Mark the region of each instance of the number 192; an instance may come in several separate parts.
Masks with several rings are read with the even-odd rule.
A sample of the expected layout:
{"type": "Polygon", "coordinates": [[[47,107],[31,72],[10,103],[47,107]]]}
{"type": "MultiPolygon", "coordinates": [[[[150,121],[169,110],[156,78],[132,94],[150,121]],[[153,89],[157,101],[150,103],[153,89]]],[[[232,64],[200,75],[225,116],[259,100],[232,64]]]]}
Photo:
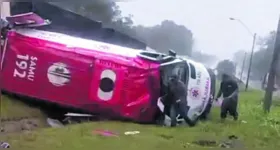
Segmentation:
{"type": "Polygon", "coordinates": [[[16,77],[25,78],[26,76],[26,71],[24,71],[28,68],[28,64],[27,61],[29,60],[29,56],[27,55],[17,55],[17,56],[18,61],[17,59],[16,64],[17,68],[14,69],[14,73],[13,76],[16,77]],[[16,69],[18,68],[19,70],[16,69]]]}

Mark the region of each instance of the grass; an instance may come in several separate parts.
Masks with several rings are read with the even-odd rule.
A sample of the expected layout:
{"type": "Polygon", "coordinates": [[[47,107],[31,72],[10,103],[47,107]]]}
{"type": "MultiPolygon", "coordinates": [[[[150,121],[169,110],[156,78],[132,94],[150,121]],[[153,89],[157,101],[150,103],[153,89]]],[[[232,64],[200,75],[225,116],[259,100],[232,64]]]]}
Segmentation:
{"type": "MultiPolygon", "coordinates": [[[[69,149],[73,150],[77,149],[81,149],[85,150],[90,149],[108,150],[113,149],[132,150],[152,149],[150,150],[159,149],[164,150],[175,149],[196,148],[200,146],[192,143],[194,140],[209,139],[219,141],[225,140],[228,136],[233,134],[239,137],[245,146],[249,148],[271,148],[280,147],[280,107],[274,105],[270,114],[268,115],[263,114],[262,107],[259,100],[263,97],[263,93],[256,91],[250,91],[248,92],[242,92],[240,95],[239,111],[240,115],[240,122],[233,122],[230,117],[225,123],[220,123],[219,118],[219,108],[214,108],[212,112],[210,121],[204,122],[200,122],[195,128],[183,127],[170,128],[166,127],[159,127],[151,125],[142,125],[130,123],[114,122],[100,122],[86,123],[77,125],[73,125],[60,129],[49,128],[45,129],[41,129],[33,132],[19,133],[0,136],[1,141],[5,141],[9,142],[13,149],[29,149],[52,150],[58,149],[63,150],[69,149]],[[96,129],[104,129],[119,133],[120,137],[104,137],[91,134],[96,129]],[[140,131],[140,134],[128,136],[123,134],[126,131],[130,131],[132,130],[136,130],[140,131]],[[243,123],[245,121],[248,123],[243,123]]],[[[16,107],[20,109],[21,106],[12,104],[10,107],[16,107]]],[[[5,99],[6,106],[12,103],[5,99]]],[[[21,114],[22,110],[18,112],[9,112],[16,114],[21,114]]],[[[31,113],[24,108],[26,114],[31,113]]]]}
{"type": "Polygon", "coordinates": [[[8,118],[14,118],[31,117],[42,117],[44,116],[42,112],[39,110],[35,108],[29,106],[20,101],[10,97],[4,96],[2,97],[1,106],[1,115],[3,119],[8,118]]]}

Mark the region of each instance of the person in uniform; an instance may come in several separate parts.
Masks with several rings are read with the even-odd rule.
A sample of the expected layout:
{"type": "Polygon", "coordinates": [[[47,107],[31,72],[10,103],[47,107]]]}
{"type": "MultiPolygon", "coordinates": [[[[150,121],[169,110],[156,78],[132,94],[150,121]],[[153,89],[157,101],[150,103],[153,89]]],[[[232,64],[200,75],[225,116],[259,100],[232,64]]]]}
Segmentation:
{"type": "Polygon", "coordinates": [[[180,80],[176,71],[174,69],[174,71],[170,77],[168,85],[168,90],[167,95],[170,104],[170,113],[171,123],[171,127],[173,127],[177,125],[177,116],[180,115],[185,121],[191,127],[195,125],[196,121],[192,121],[188,118],[187,114],[188,114],[189,107],[187,104],[187,88],[185,84],[180,80]]]}
{"type": "Polygon", "coordinates": [[[221,116],[222,121],[226,118],[228,113],[232,116],[233,116],[234,120],[238,120],[238,114],[237,110],[238,102],[238,92],[239,94],[238,86],[237,82],[228,75],[227,74],[223,74],[222,77],[222,81],[220,85],[220,89],[217,96],[216,101],[223,95],[223,101],[221,107],[220,118],[221,116]]]}

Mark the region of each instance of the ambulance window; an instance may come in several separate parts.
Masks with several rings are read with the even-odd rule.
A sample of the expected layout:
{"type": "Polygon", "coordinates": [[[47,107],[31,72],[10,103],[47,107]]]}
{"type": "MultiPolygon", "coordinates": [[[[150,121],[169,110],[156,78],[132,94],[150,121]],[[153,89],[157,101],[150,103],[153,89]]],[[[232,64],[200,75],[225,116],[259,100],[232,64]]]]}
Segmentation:
{"type": "Polygon", "coordinates": [[[166,66],[166,68],[165,66],[161,72],[163,85],[164,84],[166,87],[168,85],[168,81],[170,76],[171,76],[172,72],[173,69],[171,69],[175,66],[166,66]]]}
{"type": "Polygon", "coordinates": [[[177,74],[179,79],[180,80],[184,82],[185,80],[184,68],[180,66],[177,66],[177,67],[173,69],[173,72],[177,74]]]}
{"type": "Polygon", "coordinates": [[[186,72],[184,67],[182,66],[180,66],[179,69],[178,73],[179,75],[179,79],[184,82],[185,82],[186,78],[186,72]]]}
{"type": "Polygon", "coordinates": [[[187,64],[186,63],[185,70],[185,75],[186,83],[188,83],[189,77],[189,68],[187,64]]]}
{"type": "Polygon", "coordinates": [[[180,66],[177,66],[172,65],[164,67],[164,69],[162,69],[161,73],[162,77],[162,81],[165,86],[169,85],[168,84],[169,78],[171,77],[172,73],[174,73],[178,75],[179,79],[183,81],[184,83],[185,81],[185,75],[184,68],[180,66]]]}
{"type": "Polygon", "coordinates": [[[196,71],[194,66],[190,63],[189,62],[190,68],[191,78],[194,79],[196,79],[196,71]]]}

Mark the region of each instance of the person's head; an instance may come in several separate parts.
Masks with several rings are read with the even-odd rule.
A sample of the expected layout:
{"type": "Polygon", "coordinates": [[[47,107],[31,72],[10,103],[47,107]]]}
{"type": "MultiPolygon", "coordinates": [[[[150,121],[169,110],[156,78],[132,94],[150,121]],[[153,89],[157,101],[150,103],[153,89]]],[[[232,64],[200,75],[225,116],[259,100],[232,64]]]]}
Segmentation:
{"type": "Polygon", "coordinates": [[[169,79],[171,82],[175,82],[178,81],[179,78],[178,73],[178,69],[176,68],[175,67],[172,71],[170,77],[169,75],[169,79]]]}

